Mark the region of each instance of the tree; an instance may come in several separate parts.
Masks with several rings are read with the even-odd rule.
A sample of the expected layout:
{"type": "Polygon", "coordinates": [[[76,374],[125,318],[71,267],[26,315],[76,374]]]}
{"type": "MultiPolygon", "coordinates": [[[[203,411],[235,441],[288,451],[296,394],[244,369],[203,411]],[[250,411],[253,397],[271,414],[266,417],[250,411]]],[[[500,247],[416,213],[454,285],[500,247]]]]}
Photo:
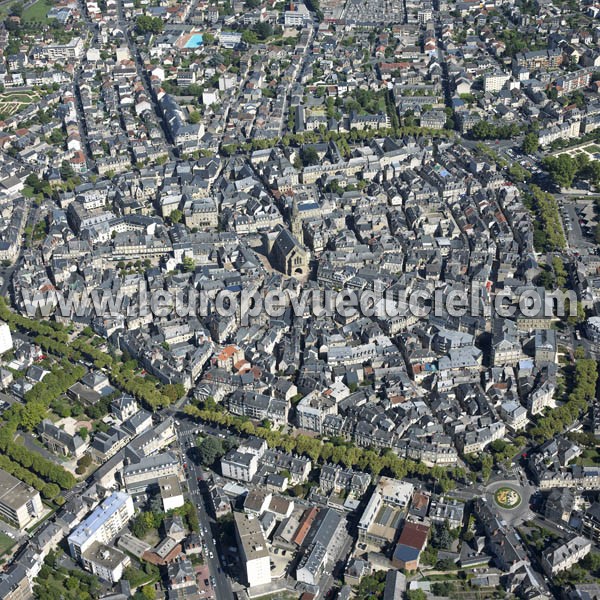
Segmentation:
{"type": "Polygon", "coordinates": [[[47,417],[47,408],[42,401],[27,402],[27,410],[23,411],[21,417],[21,424],[24,429],[31,431],[47,417]]]}
{"type": "Polygon", "coordinates": [[[174,224],[176,224],[180,222],[183,216],[183,212],[178,209],[175,209],[170,213],[169,217],[170,221],[174,224]]]}
{"type": "Polygon", "coordinates": [[[242,31],[242,41],[246,43],[247,44],[252,45],[258,43],[258,37],[254,31],[250,29],[249,29],[242,31]]]}
{"type": "Polygon", "coordinates": [[[182,259],[182,263],[183,271],[186,272],[193,272],[195,268],[195,262],[193,258],[187,256],[182,259]]]}
{"type": "Polygon", "coordinates": [[[78,433],[82,440],[85,441],[88,437],[89,433],[87,428],[83,426],[83,427],[80,428],[78,433]]]}
{"type": "Polygon", "coordinates": [[[517,182],[523,182],[528,181],[531,177],[531,173],[516,162],[510,166],[509,171],[510,176],[517,182]]]}
{"type": "Polygon", "coordinates": [[[163,32],[164,24],[161,18],[157,17],[152,17],[145,15],[141,15],[137,17],[136,24],[136,31],[141,34],[151,33],[155,34],[163,32]]]}
{"type": "Polygon", "coordinates": [[[185,387],[181,384],[166,384],[162,389],[162,393],[169,398],[171,402],[175,402],[185,394],[185,387]]]}
{"type": "Polygon", "coordinates": [[[60,167],[60,171],[61,177],[65,180],[67,180],[74,177],[75,173],[71,165],[67,160],[63,160],[60,167]]]}
{"type": "Polygon", "coordinates": [[[79,459],[77,465],[77,472],[78,474],[82,474],[86,472],[86,471],[92,463],[92,459],[90,455],[86,454],[79,459]]]}
{"type": "Polygon", "coordinates": [[[191,111],[189,114],[188,121],[192,124],[196,124],[200,122],[201,117],[199,112],[197,111],[191,111]]]}
{"type": "Polygon", "coordinates": [[[9,10],[9,16],[11,16],[22,17],[23,11],[23,3],[19,2],[14,2],[16,3],[12,4],[9,10]]]}
{"type": "Polygon", "coordinates": [[[218,458],[224,454],[223,445],[219,439],[211,436],[206,436],[198,446],[198,454],[202,463],[206,465],[212,465],[218,458]]]}
{"type": "Polygon", "coordinates": [[[156,590],[153,584],[147,584],[142,587],[141,590],[144,599],[147,600],[155,600],[156,596],[156,590]]]}
{"type": "Polygon", "coordinates": [[[585,310],[582,303],[579,301],[577,301],[575,314],[571,316],[571,308],[569,299],[567,298],[565,301],[565,312],[568,316],[567,319],[567,323],[572,326],[574,326],[584,321],[585,319],[585,310]]]}
{"type": "Polygon", "coordinates": [[[533,154],[538,151],[539,145],[539,137],[534,133],[527,133],[524,137],[522,144],[522,149],[525,154],[533,154]]]}
{"type": "Polygon", "coordinates": [[[261,40],[265,40],[273,35],[273,28],[271,24],[266,21],[262,21],[264,22],[259,22],[255,25],[254,30],[260,41],[261,40]]]}
{"type": "Polygon", "coordinates": [[[304,167],[305,166],[317,165],[319,162],[319,156],[315,148],[311,146],[307,146],[300,149],[300,158],[304,167]]]}
{"type": "Polygon", "coordinates": [[[493,464],[493,457],[487,453],[483,453],[480,458],[480,466],[481,476],[485,482],[490,477],[493,464]]]}
{"type": "Polygon", "coordinates": [[[554,183],[561,188],[570,188],[572,185],[578,169],[576,161],[567,154],[562,154],[557,157],[549,156],[543,159],[543,164],[548,171],[554,183]]]}
{"type": "Polygon", "coordinates": [[[59,486],[54,483],[47,483],[43,488],[41,492],[45,499],[51,500],[55,498],[60,494],[60,490],[59,486]]]}

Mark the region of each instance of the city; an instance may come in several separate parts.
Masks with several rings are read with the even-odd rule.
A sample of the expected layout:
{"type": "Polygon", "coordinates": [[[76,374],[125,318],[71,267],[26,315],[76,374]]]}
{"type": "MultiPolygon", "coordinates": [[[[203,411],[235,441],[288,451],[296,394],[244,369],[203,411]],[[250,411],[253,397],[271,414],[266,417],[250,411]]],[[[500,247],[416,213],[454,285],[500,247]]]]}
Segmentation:
{"type": "Polygon", "coordinates": [[[0,0],[0,597],[4,600],[428,600],[447,599],[600,600],[600,63],[600,4],[561,0],[0,0]]]}

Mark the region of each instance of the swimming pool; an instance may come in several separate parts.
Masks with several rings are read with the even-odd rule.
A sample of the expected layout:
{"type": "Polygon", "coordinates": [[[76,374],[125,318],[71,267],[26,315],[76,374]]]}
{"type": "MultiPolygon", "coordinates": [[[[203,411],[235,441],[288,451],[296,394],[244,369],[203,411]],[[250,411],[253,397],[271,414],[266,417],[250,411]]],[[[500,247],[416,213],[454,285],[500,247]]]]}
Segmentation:
{"type": "Polygon", "coordinates": [[[203,43],[203,38],[202,34],[193,34],[186,43],[184,47],[187,48],[196,48],[202,45],[203,43]]]}

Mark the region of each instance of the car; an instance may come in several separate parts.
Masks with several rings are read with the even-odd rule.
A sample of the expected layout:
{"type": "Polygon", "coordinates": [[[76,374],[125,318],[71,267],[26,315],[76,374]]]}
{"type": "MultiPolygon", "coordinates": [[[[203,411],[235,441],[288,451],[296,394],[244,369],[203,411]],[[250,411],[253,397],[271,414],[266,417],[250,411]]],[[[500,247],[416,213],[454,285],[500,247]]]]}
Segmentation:
{"type": "Polygon", "coordinates": [[[209,551],[209,558],[212,559],[214,558],[214,555],[212,551],[209,551]]]}

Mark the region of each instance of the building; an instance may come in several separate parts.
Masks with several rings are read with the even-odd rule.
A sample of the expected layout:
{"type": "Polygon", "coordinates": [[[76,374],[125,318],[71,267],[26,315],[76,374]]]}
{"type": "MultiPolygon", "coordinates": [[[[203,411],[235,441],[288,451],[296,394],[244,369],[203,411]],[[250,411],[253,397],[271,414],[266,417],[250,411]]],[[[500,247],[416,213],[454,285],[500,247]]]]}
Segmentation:
{"type": "Polygon", "coordinates": [[[169,598],[189,598],[193,599],[200,598],[199,591],[196,584],[196,575],[194,567],[189,559],[185,558],[175,561],[168,565],[167,576],[169,591],[169,598]]]}
{"type": "Polygon", "coordinates": [[[317,585],[320,578],[327,565],[334,563],[337,558],[335,550],[339,542],[340,530],[344,521],[339,513],[330,508],[320,512],[315,521],[309,534],[309,539],[313,530],[314,530],[310,543],[299,564],[296,571],[296,577],[297,581],[311,585],[317,585]]]}
{"type": "Polygon", "coordinates": [[[563,60],[563,55],[560,49],[556,49],[552,50],[544,50],[521,53],[517,54],[513,60],[513,71],[516,66],[530,70],[534,70],[551,68],[555,68],[561,65],[563,60]]]}
{"type": "Polygon", "coordinates": [[[591,550],[592,544],[590,540],[581,536],[574,536],[571,540],[553,547],[545,551],[542,556],[542,567],[547,575],[551,576],[568,569],[585,557],[591,550]]]}
{"type": "Polygon", "coordinates": [[[111,546],[106,545],[96,541],[92,543],[90,547],[82,553],[82,559],[83,566],[103,580],[112,583],[118,582],[122,577],[124,568],[128,566],[131,562],[129,556],[111,546]]]}
{"type": "Polygon", "coordinates": [[[236,450],[232,450],[221,458],[221,468],[223,476],[240,481],[250,482],[258,470],[258,457],[254,454],[244,452],[240,452],[236,450]]]}
{"type": "Polygon", "coordinates": [[[169,476],[163,477],[158,481],[163,507],[165,512],[180,507],[184,505],[184,499],[183,494],[179,480],[176,476],[171,475],[169,476]]]}
{"type": "Polygon", "coordinates": [[[4,600],[30,600],[34,598],[26,570],[22,565],[16,563],[0,576],[0,597],[4,600]]]}
{"type": "Polygon", "coordinates": [[[591,539],[596,542],[600,541],[600,503],[594,502],[591,506],[581,513],[581,531],[586,537],[591,539]]]}
{"type": "Polygon", "coordinates": [[[431,503],[429,513],[429,517],[432,522],[447,522],[449,527],[452,529],[462,527],[464,515],[464,504],[454,499],[450,499],[440,498],[440,499],[431,503]]]}
{"type": "Polygon", "coordinates": [[[345,469],[337,465],[325,465],[321,468],[319,483],[321,490],[326,493],[331,492],[338,494],[343,492],[352,493],[358,497],[362,496],[366,491],[371,481],[371,476],[366,473],[354,471],[350,468],[345,469]]]}
{"type": "Polygon", "coordinates": [[[66,457],[71,456],[78,458],[82,456],[88,446],[78,434],[72,435],[66,431],[56,426],[53,422],[48,419],[44,419],[38,427],[38,430],[44,443],[50,451],[66,457]]]}
{"type": "Polygon", "coordinates": [[[503,88],[505,84],[510,78],[510,74],[504,73],[500,71],[495,72],[484,75],[483,81],[484,87],[484,91],[493,93],[498,92],[503,88]]]}
{"type": "Polygon", "coordinates": [[[304,397],[296,406],[296,415],[298,426],[302,429],[322,433],[322,425],[326,416],[337,414],[337,404],[334,398],[324,396],[311,392],[304,397]]]}
{"type": "Polygon", "coordinates": [[[122,422],[127,420],[138,412],[140,408],[136,400],[131,396],[123,394],[118,398],[112,401],[111,406],[111,412],[116,418],[122,422]]]}
{"type": "Polygon", "coordinates": [[[404,526],[401,534],[393,554],[392,563],[395,568],[413,571],[418,569],[421,552],[426,548],[429,531],[429,525],[407,521],[404,526]]]}
{"type": "Polygon", "coordinates": [[[502,403],[499,410],[500,414],[510,429],[517,431],[525,428],[528,422],[527,411],[519,402],[510,400],[502,403]]]}
{"type": "Polygon", "coordinates": [[[13,344],[12,337],[8,323],[1,322],[0,325],[0,355],[13,349],[13,344]]]}
{"type": "Polygon", "coordinates": [[[70,59],[77,59],[82,56],[84,49],[84,43],[83,39],[79,37],[75,37],[66,44],[53,44],[43,47],[43,50],[50,61],[67,61],[70,59]]]}
{"type": "Polygon", "coordinates": [[[269,253],[269,260],[273,267],[286,275],[298,278],[305,277],[308,273],[310,254],[306,249],[290,231],[282,227],[274,240],[269,253]]]}
{"type": "Polygon", "coordinates": [[[398,570],[394,570],[387,571],[383,600],[401,600],[404,598],[404,594],[406,590],[406,576],[398,570]]]}
{"type": "Polygon", "coordinates": [[[91,547],[94,542],[109,544],[119,532],[129,521],[135,512],[131,496],[122,492],[115,492],[100,505],[71,533],[67,539],[71,556],[77,560],[81,560],[84,553],[91,547]]]}
{"type": "Polygon", "coordinates": [[[586,334],[589,339],[595,343],[600,343],[600,317],[593,316],[586,320],[585,327],[586,334]]]}
{"type": "Polygon", "coordinates": [[[420,122],[421,127],[439,130],[439,129],[443,129],[447,120],[447,116],[445,112],[440,110],[431,110],[425,112],[421,115],[420,122]]]}
{"type": "Polygon", "coordinates": [[[393,542],[396,538],[399,520],[408,507],[413,494],[414,488],[412,484],[383,476],[379,481],[361,516],[357,526],[359,541],[380,547],[393,542]],[[385,506],[390,510],[382,510],[385,506]]]}
{"type": "Polygon", "coordinates": [[[7,521],[22,530],[42,515],[44,509],[39,492],[3,470],[0,470],[0,516],[4,517],[7,521]]]}
{"type": "Polygon", "coordinates": [[[550,381],[546,381],[529,394],[527,401],[527,407],[531,415],[536,415],[543,411],[546,407],[550,407],[554,405],[555,384],[550,381]]]}
{"type": "Polygon", "coordinates": [[[299,27],[311,22],[311,14],[305,4],[290,2],[289,9],[284,12],[284,25],[287,27],[299,27]]]}
{"type": "MultiPolygon", "coordinates": [[[[568,523],[575,503],[575,497],[571,489],[567,488],[555,488],[549,493],[544,506],[544,515],[547,520],[554,523],[558,523],[563,522],[568,523]]],[[[585,517],[582,517],[582,522],[585,522],[585,517]]]]}
{"type": "Polygon", "coordinates": [[[139,462],[127,465],[123,469],[122,475],[127,492],[131,494],[145,493],[149,488],[158,484],[159,479],[169,476],[181,477],[181,463],[175,455],[169,452],[166,452],[142,458],[139,462]]]}
{"type": "Polygon", "coordinates": [[[253,587],[267,584],[271,582],[270,560],[269,553],[259,520],[253,516],[235,512],[234,516],[236,531],[236,537],[240,553],[241,564],[244,566],[246,579],[246,583],[249,587],[253,587]]]}

